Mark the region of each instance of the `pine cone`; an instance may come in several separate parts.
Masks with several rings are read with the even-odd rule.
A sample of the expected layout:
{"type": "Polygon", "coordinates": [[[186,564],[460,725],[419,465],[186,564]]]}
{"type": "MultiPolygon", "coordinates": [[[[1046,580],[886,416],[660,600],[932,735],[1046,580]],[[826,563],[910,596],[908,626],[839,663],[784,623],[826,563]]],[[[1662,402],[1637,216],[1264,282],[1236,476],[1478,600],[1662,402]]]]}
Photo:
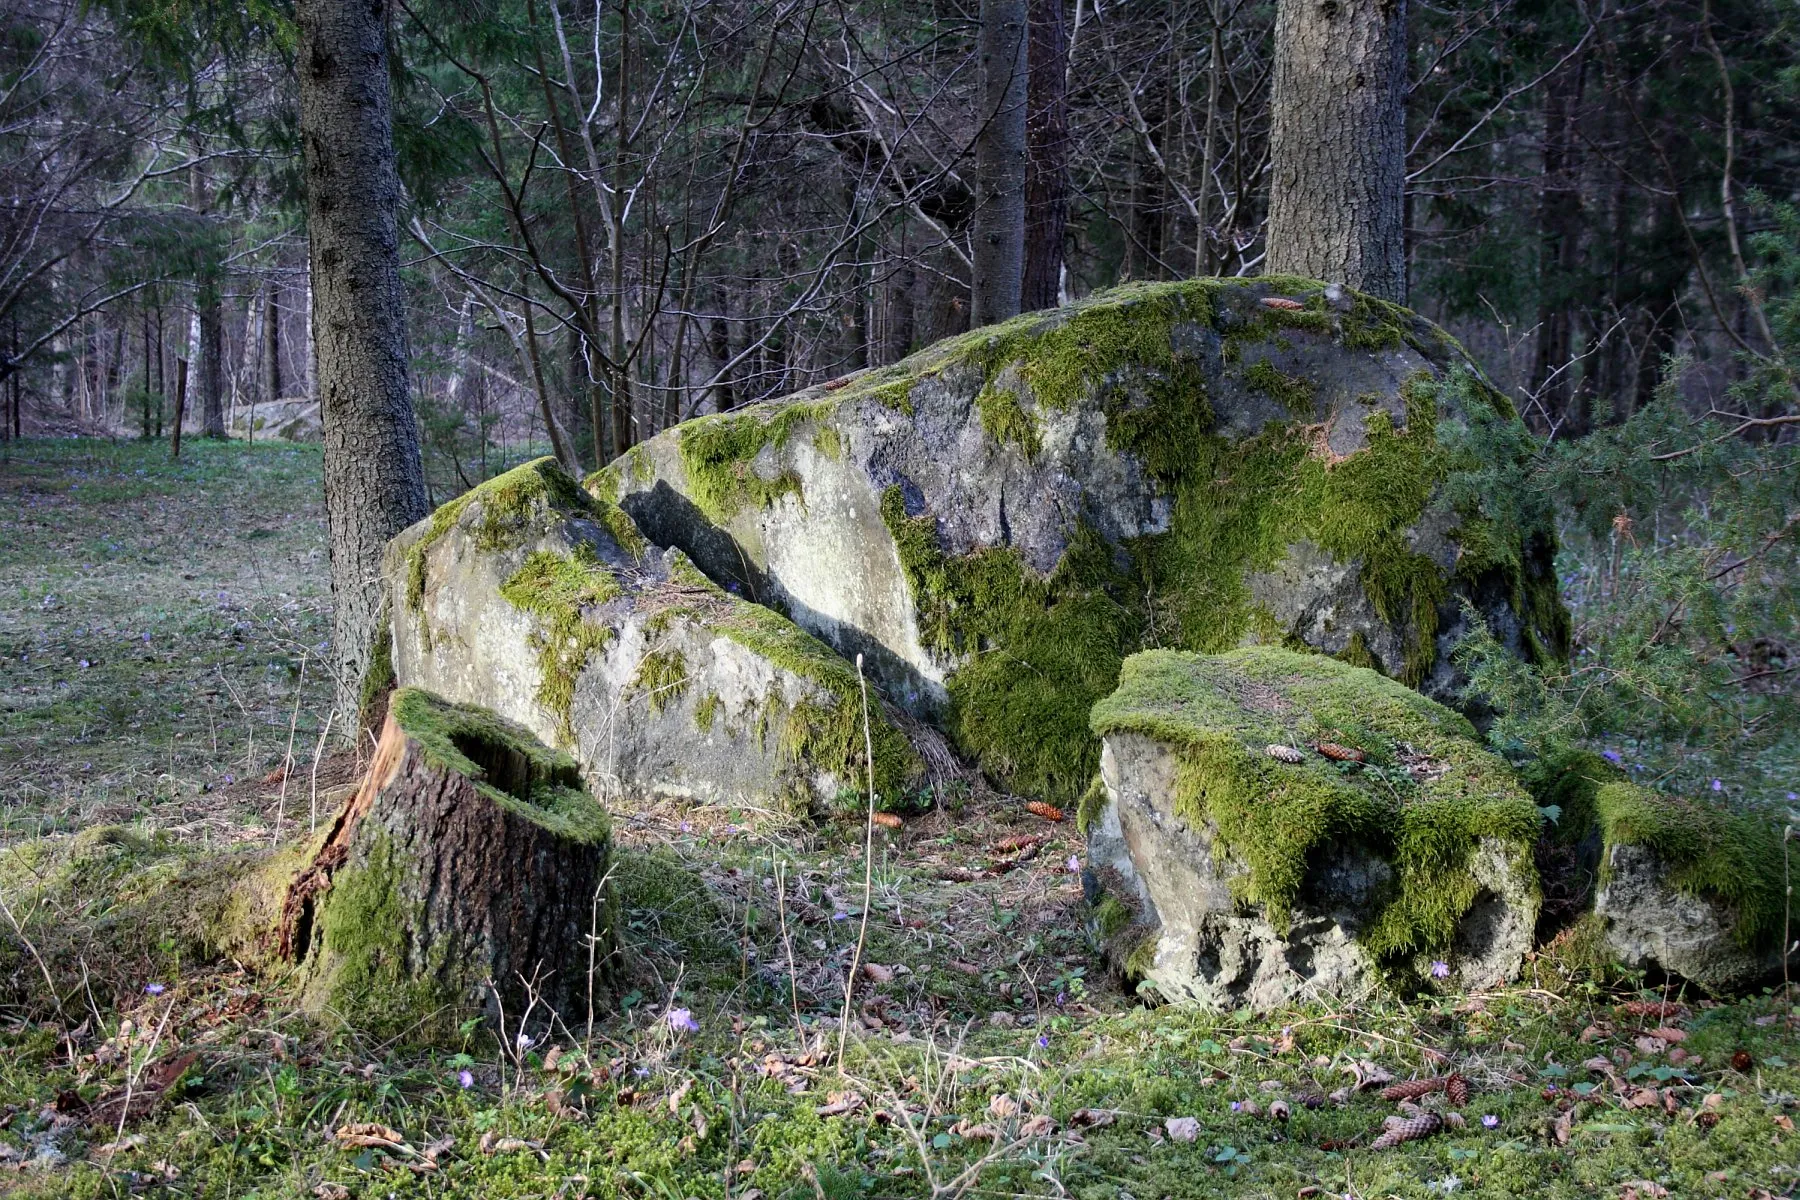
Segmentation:
{"type": "Polygon", "coordinates": [[[1685,1015],[1688,1011],[1685,1006],[1669,1001],[1645,1001],[1636,1000],[1620,1003],[1615,1010],[1624,1015],[1641,1018],[1652,1018],[1661,1021],[1685,1015]]]}
{"type": "Polygon", "coordinates": [[[1310,1090],[1304,1090],[1295,1094],[1295,1100],[1310,1110],[1316,1110],[1324,1106],[1327,1102],[1327,1097],[1318,1091],[1310,1090]]]}
{"type": "Polygon", "coordinates": [[[1445,1090],[1450,1103],[1457,1108],[1465,1107],[1470,1100],[1471,1086],[1467,1078],[1459,1074],[1452,1074],[1446,1081],[1445,1090]]]}
{"type": "Polygon", "coordinates": [[[903,819],[896,814],[885,812],[876,812],[870,817],[874,824],[893,830],[900,830],[903,826],[903,819]]]}
{"type": "Polygon", "coordinates": [[[1062,809],[1042,801],[1033,800],[1026,803],[1025,809],[1034,815],[1051,822],[1060,822],[1064,820],[1064,814],[1062,809]]]}
{"type": "Polygon", "coordinates": [[[1305,758],[1304,753],[1294,747],[1278,744],[1271,744],[1265,747],[1268,756],[1282,762],[1290,764],[1297,764],[1303,762],[1305,758]]]}
{"type": "Polygon", "coordinates": [[[1331,742],[1320,742],[1315,744],[1315,748],[1322,756],[1335,761],[1343,761],[1360,763],[1366,761],[1366,754],[1362,750],[1331,742]]]}
{"type": "Polygon", "coordinates": [[[1387,1101],[1408,1101],[1443,1090],[1446,1082],[1442,1077],[1407,1081],[1389,1086],[1380,1093],[1380,1098],[1387,1101]]]}
{"type": "Polygon", "coordinates": [[[1370,1144],[1370,1149],[1376,1150],[1392,1148],[1403,1143],[1428,1137],[1440,1131],[1443,1126],[1443,1120],[1435,1113],[1427,1113],[1419,1117],[1407,1119],[1388,1118],[1385,1123],[1385,1131],[1370,1144]]]}

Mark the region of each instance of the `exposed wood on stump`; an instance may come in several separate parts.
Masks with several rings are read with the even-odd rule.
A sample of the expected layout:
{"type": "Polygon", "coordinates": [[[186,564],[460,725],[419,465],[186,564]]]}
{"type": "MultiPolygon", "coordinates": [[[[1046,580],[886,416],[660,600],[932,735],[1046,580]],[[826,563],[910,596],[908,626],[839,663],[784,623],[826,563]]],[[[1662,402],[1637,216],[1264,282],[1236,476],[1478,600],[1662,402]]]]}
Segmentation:
{"type": "Polygon", "coordinates": [[[354,1026],[399,1032],[453,1021],[478,1003],[494,1013],[496,987],[508,1021],[517,1021],[531,991],[570,1023],[585,1018],[610,946],[610,910],[604,893],[610,842],[604,810],[581,787],[573,759],[545,747],[526,731],[481,709],[451,704],[415,688],[395,691],[369,772],[287,894],[281,921],[281,953],[303,967],[307,1007],[336,1012],[354,1026]]]}

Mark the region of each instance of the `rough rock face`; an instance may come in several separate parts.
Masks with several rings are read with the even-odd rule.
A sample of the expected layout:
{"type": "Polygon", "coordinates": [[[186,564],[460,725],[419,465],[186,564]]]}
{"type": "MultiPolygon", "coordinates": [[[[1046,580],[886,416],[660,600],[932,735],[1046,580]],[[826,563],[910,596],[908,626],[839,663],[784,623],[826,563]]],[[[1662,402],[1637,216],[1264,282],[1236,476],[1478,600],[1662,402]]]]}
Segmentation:
{"type": "Polygon", "coordinates": [[[1471,598],[1503,641],[1526,656],[1562,654],[1568,630],[1551,571],[1551,533],[1514,481],[1530,445],[1508,402],[1482,381],[1452,339],[1404,309],[1302,279],[1267,278],[1124,287],[1072,308],[1035,314],[939,344],[901,363],[810,389],[782,402],[696,419],[660,434],[587,481],[594,494],[620,503],[653,542],[681,547],[706,573],[783,612],[846,654],[864,653],[894,702],[944,723],[961,749],[1017,791],[1067,800],[1091,780],[1100,749],[1085,727],[1089,707],[1113,689],[1123,657],[1147,645],[1211,652],[1294,639],[1443,696],[1455,687],[1445,650],[1461,633],[1460,598],[1471,598]]]}
{"type": "Polygon", "coordinates": [[[1084,799],[1080,816],[1092,868],[1109,896],[1100,905],[1101,930],[1128,973],[1144,977],[1166,997],[1216,1008],[1271,1008],[1299,1000],[1354,997],[1387,977],[1444,978],[1461,987],[1484,987],[1513,977],[1531,943],[1539,902],[1531,850],[1541,818],[1502,760],[1484,750],[1467,720],[1393,681],[1320,656],[1256,646],[1213,657],[1155,650],[1126,659],[1118,691],[1094,707],[1092,728],[1104,740],[1100,788],[1084,799]]]}
{"type": "MultiPolygon", "coordinates": [[[[854,667],[780,615],[729,594],[698,573],[679,551],[654,551],[620,509],[588,496],[548,458],[488,481],[400,535],[389,547],[394,677],[400,687],[421,687],[456,702],[482,705],[574,755],[595,794],[656,793],[724,802],[831,804],[842,790],[861,787],[866,769],[859,689],[854,667]]],[[[918,768],[912,749],[872,700],[870,710],[878,792],[891,803],[918,768]]]]}
{"type": "Polygon", "coordinates": [[[228,432],[230,437],[254,440],[284,440],[292,442],[318,442],[322,440],[322,428],[318,403],[303,396],[251,404],[233,413],[228,432]]]}
{"type": "Polygon", "coordinates": [[[1780,973],[1783,896],[1780,828],[1765,820],[1670,796],[1620,780],[1600,786],[1593,801],[1605,844],[1601,885],[1593,909],[1602,926],[1605,946],[1624,966],[1678,975],[1717,993],[1741,990],[1780,973]]]}

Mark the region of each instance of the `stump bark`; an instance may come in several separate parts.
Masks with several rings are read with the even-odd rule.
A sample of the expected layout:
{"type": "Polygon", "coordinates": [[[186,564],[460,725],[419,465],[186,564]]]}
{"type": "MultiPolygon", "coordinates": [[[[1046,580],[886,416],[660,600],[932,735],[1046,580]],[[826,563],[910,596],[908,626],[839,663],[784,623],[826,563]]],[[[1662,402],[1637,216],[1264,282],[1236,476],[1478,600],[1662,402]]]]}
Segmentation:
{"type": "Polygon", "coordinates": [[[359,790],[343,807],[309,864],[290,884],[283,908],[280,952],[302,968],[306,1007],[336,1014],[357,1028],[389,1034],[448,1027],[475,1008],[506,1017],[509,1030],[531,1005],[533,1024],[546,1020],[552,1008],[569,1024],[585,1019],[597,997],[611,944],[611,913],[605,888],[611,839],[605,810],[582,787],[574,761],[485,709],[455,705],[416,688],[393,692],[376,753],[359,790]]]}

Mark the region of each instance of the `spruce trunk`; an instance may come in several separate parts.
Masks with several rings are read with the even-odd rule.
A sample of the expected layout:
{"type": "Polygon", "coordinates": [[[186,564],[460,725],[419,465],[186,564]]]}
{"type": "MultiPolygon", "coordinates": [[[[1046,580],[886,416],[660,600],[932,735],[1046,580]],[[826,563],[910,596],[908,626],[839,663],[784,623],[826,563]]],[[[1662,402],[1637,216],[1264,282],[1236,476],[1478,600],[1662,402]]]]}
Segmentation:
{"type": "Polygon", "coordinates": [[[409,353],[396,224],[399,189],[391,132],[386,4],[359,0],[301,0],[297,7],[300,122],[307,198],[312,328],[316,357],[315,392],[320,402],[334,613],[334,649],[340,729],[355,734],[364,680],[384,624],[381,555],[388,540],[427,513],[427,500],[408,378],[409,353]]]}
{"type": "Polygon", "coordinates": [[[1280,0],[1276,14],[1271,109],[1271,181],[1265,271],[1341,283],[1400,304],[1407,300],[1404,219],[1405,163],[1406,13],[1404,0],[1280,0]]]}

